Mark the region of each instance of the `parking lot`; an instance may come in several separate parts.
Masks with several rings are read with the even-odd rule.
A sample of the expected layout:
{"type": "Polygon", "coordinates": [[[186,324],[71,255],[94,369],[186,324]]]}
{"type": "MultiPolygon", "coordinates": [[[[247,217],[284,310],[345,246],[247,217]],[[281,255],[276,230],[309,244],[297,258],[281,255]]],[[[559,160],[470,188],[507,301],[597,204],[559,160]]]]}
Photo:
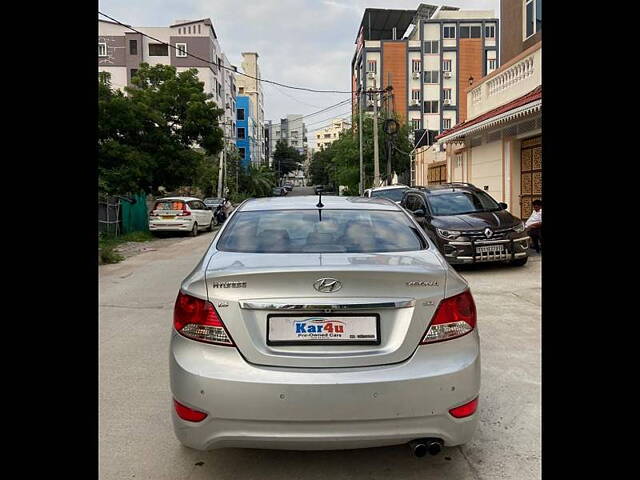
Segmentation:
{"type": "Polygon", "coordinates": [[[458,271],[469,281],[477,305],[482,354],[482,379],[479,426],[472,442],[462,447],[446,448],[436,457],[413,458],[407,445],[362,450],[310,452],[228,449],[206,452],[194,451],[181,446],[173,435],[170,415],[171,403],[168,368],[168,352],[174,302],[181,280],[193,269],[214,235],[207,233],[194,238],[185,238],[130,258],[119,264],[100,266],[99,367],[99,467],[101,479],[283,479],[361,479],[411,478],[450,479],[536,479],[540,477],[540,396],[541,392],[540,319],[541,256],[533,255],[524,267],[490,266],[467,267],[458,271]]]}

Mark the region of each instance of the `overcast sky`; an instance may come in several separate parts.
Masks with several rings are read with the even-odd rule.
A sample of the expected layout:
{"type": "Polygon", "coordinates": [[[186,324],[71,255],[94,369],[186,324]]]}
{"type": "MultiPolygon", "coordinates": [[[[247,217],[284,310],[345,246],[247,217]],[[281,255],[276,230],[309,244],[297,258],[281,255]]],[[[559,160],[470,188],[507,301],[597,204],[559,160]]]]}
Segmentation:
{"type": "MultiPolygon", "coordinates": [[[[99,0],[99,10],[131,26],[157,27],[168,26],[176,20],[211,18],[222,49],[232,64],[240,66],[243,51],[258,51],[262,78],[286,84],[318,89],[350,91],[350,63],[355,50],[355,37],[365,8],[416,9],[421,2],[417,0],[156,0],[99,0]]],[[[263,83],[265,111],[265,119],[277,121],[288,114],[308,114],[349,98],[349,94],[335,94],[303,92],[263,83]]],[[[442,3],[470,10],[494,10],[495,17],[499,17],[499,0],[451,0],[442,3]]],[[[346,105],[309,118],[306,122],[309,131],[325,126],[333,117],[346,115],[350,108],[346,105]]],[[[310,131],[309,142],[313,147],[315,137],[310,131]]],[[[422,3],[440,5],[439,1],[422,3]]]]}

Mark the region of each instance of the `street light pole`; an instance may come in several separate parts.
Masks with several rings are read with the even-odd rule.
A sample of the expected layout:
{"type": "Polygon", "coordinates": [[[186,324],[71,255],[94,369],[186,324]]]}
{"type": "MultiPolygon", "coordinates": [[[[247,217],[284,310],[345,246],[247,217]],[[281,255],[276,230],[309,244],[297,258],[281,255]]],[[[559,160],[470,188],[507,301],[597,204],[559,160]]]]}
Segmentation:
{"type": "Polygon", "coordinates": [[[364,95],[364,90],[362,87],[358,96],[359,98],[358,102],[359,114],[359,149],[360,171],[360,182],[359,195],[362,196],[364,195],[364,176],[363,153],[363,140],[362,117],[362,103],[364,95]]]}
{"type": "MultiPolygon", "coordinates": [[[[377,118],[378,114],[377,107],[377,94],[374,94],[373,132],[374,144],[374,187],[378,187],[380,185],[379,162],[378,130],[378,125],[377,118]]],[[[373,81],[373,90],[376,91],[376,82],[374,76],[373,81]]]]}

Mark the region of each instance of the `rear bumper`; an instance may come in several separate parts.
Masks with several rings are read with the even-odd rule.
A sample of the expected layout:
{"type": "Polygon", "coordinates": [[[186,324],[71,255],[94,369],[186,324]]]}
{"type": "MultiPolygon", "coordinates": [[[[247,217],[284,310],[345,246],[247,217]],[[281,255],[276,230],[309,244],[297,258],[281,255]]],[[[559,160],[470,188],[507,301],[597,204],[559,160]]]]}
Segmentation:
{"type": "Polygon", "coordinates": [[[511,261],[526,258],[530,237],[525,236],[517,239],[491,240],[473,242],[469,241],[451,241],[443,243],[441,250],[448,263],[453,264],[462,264],[511,261]],[[503,253],[492,253],[491,251],[479,254],[476,249],[478,247],[487,247],[501,245],[505,248],[503,253]]]}
{"type": "Polygon", "coordinates": [[[171,388],[174,398],[185,405],[209,413],[203,422],[195,423],[182,420],[172,411],[175,435],[184,444],[200,451],[224,447],[236,447],[305,450],[359,448],[401,444],[417,438],[432,437],[441,438],[447,446],[462,444],[470,440],[477,423],[478,412],[464,419],[455,419],[447,410],[468,402],[478,396],[480,387],[480,359],[478,335],[475,331],[456,340],[419,347],[410,359],[398,364],[373,367],[319,369],[267,367],[248,364],[235,348],[206,345],[185,338],[173,331],[170,356],[171,388]]]}
{"type": "Polygon", "coordinates": [[[149,231],[190,231],[193,227],[193,219],[176,222],[171,222],[173,223],[165,222],[159,222],[149,221],[149,231]]]}

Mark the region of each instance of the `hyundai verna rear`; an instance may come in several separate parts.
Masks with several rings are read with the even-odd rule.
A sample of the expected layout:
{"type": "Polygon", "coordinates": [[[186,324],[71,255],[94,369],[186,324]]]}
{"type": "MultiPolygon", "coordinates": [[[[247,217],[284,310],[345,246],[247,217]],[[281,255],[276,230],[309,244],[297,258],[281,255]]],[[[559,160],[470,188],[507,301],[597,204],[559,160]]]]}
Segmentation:
{"type": "Polygon", "coordinates": [[[200,450],[234,447],[304,450],[359,448],[409,443],[417,456],[469,441],[477,424],[477,406],[480,383],[480,357],[475,305],[466,282],[451,268],[410,215],[394,203],[381,198],[309,197],[252,199],[238,207],[213,241],[202,260],[182,283],[175,305],[170,352],[170,371],[175,434],[184,445],[200,450]]]}

